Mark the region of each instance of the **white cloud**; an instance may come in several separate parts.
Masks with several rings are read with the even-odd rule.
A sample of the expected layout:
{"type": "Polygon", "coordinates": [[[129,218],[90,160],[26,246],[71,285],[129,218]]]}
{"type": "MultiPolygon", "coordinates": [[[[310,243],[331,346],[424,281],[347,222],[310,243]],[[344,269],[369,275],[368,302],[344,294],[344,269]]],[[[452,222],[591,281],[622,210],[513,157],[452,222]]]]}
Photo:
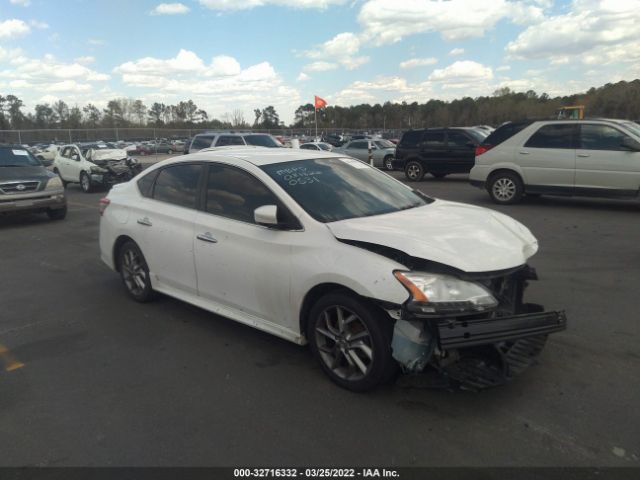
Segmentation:
{"type": "Polygon", "coordinates": [[[21,20],[15,19],[8,19],[10,20],[0,21],[0,39],[9,39],[21,37],[30,33],[30,29],[29,25],[25,22],[21,20]]]}
{"type": "Polygon", "coordinates": [[[39,29],[48,29],[49,27],[49,25],[45,22],[40,21],[36,20],[30,20],[29,23],[32,27],[39,29]]]}
{"type": "Polygon", "coordinates": [[[398,42],[403,38],[413,34],[433,32],[440,33],[445,40],[458,40],[482,36],[504,18],[510,19],[516,23],[540,21],[543,17],[543,11],[541,7],[521,1],[493,0],[489,2],[480,2],[476,0],[451,0],[447,1],[433,0],[367,0],[360,11],[358,19],[364,30],[364,37],[375,44],[380,45],[398,42]]]}
{"type": "Polygon", "coordinates": [[[245,10],[265,6],[272,6],[287,7],[299,9],[325,9],[333,5],[341,5],[347,3],[348,0],[198,0],[201,5],[212,10],[221,11],[245,10]]]}
{"type": "Polygon", "coordinates": [[[462,48],[453,48],[449,53],[449,55],[456,56],[464,54],[465,50],[462,48]]]}
{"type": "Polygon", "coordinates": [[[30,0],[10,0],[10,3],[14,5],[18,5],[26,7],[30,5],[30,0]]]}
{"type": "Polygon", "coordinates": [[[339,67],[336,63],[325,62],[323,61],[319,61],[308,64],[303,67],[304,70],[309,71],[317,72],[333,70],[339,67]]]}
{"type": "Polygon", "coordinates": [[[462,89],[468,87],[478,88],[479,86],[487,83],[493,79],[493,73],[491,68],[473,61],[458,61],[442,69],[436,69],[428,77],[428,81],[442,83],[444,89],[462,89]]]}
{"type": "Polygon", "coordinates": [[[508,71],[512,68],[508,65],[504,65],[497,67],[495,70],[499,72],[508,71]]]}
{"type": "Polygon", "coordinates": [[[189,7],[181,3],[161,3],[156,6],[150,13],[152,15],[168,15],[185,14],[191,11],[189,7]]]}
{"type": "Polygon", "coordinates": [[[640,49],[640,42],[638,38],[638,26],[640,22],[640,2],[636,0],[574,0],[568,12],[547,18],[545,22],[530,26],[507,45],[506,50],[510,57],[518,59],[546,59],[555,64],[562,64],[577,59],[587,64],[602,64],[620,62],[637,62],[640,49]]]}
{"type": "Polygon", "coordinates": [[[116,67],[113,72],[120,75],[123,83],[128,87],[145,89],[145,93],[139,97],[149,102],[176,102],[190,97],[202,108],[206,108],[210,115],[220,118],[224,113],[237,109],[243,110],[248,121],[252,119],[251,111],[255,108],[273,105],[284,120],[293,118],[293,112],[301,100],[299,92],[285,83],[269,62],[262,62],[243,69],[235,58],[225,55],[215,56],[208,65],[192,51],[181,49],[175,57],[166,59],[147,57],[126,62],[116,67]]]}
{"type": "Polygon", "coordinates": [[[91,56],[82,56],[75,59],[73,61],[82,65],[92,64],[96,61],[95,57],[91,56]]]}
{"type": "MultiPolygon", "coordinates": [[[[59,62],[53,55],[45,55],[42,59],[25,57],[21,52],[14,52],[8,59],[9,69],[0,70],[0,79],[6,79],[11,87],[17,89],[28,89],[40,92],[87,92],[92,90],[94,82],[103,82],[109,79],[109,75],[104,74],[88,68],[78,62],[70,63],[59,62]]],[[[0,49],[0,60],[4,57],[0,49]]]]}
{"type": "Polygon", "coordinates": [[[437,63],[437,59],[433,57],[427,58],[414,58],[401,62],[399,66],[403,69],[415,68],[416,67],[432,65],[437,63]]]}
{"type": "MultiPolygon", "coordinates": [[[[331,39],[315,47],[311,50],[304,52],[305,56],[311,59],[316,59],[331,58],[333,62],[339,64],[348,70],[353,70],[366,63],[370,60],[368,56],[362,56],[358,55],[361,46],[361,42],[358,36],[350,32],[343,32],[335,36],[331,39]]],[[[317,63],[328,64],[325,60],[317,63]]]]}
{"type": "Polygon", "coordinates": [[[303,72],[302,72],[298,75],[297,80],[298,82],[307,81],[311,79],[311,77],[310,76],[303,72]]]}

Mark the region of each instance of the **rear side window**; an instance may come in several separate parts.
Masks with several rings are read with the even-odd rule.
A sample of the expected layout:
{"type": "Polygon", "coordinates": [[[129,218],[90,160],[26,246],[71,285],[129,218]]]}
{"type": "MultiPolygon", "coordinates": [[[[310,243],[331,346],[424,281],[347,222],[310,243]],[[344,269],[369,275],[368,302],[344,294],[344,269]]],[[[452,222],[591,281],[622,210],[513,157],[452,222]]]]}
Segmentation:
{"type": "Polygon", "coordinates": [[[368,149],[368,141],[354,141],[349,144],[348,148],[351,149],[368,149]]]}
{"type": "Polygon", "coordinates": [[[531,123],[509,123],[499,127],[488,136],[482,143],[493,146],[497,146],[521,131],[531,123]]]}
{"type": "Polygon", "coordinates": [[[416,131],[409,131],[404,134],[401,140],[400,144],[404,147],[416,147],[420,142],[422,138],[423,131],[418,130],[416,131]]]}
{"type": "Polygon", "coordinates": [[[529,148],[574,149],[575,145],[574,138],[575,128],[575,124],[551,124],[549,125],[545,125],[538,129],[529,139],[524,146],[529,148]]]}
{"type": "Polygon", "coordinates": [[[198,150],[211,147],[213,138],[212,136],[198,135],[194,137],[190,150],[198,150]]]}
{"type": "Polygon", "coordinates": [[[448,144],[458,147],[468,147],[467,144],[471,142],[471,139],[461,132],[460,131],[450,130],[448,133],[448,144]]]}
{"type": "Polygon", "coordinates": [[[440,148],[444,146],[445,140],[444,135],[444,131],[440,130],[433,131],[427,131],[424,136],[424,142],[425,146],[433,148],[440,148]]]}
{"type": "Polygon", "coordinates": [[[151,198],[153,191],[153,185],[158,172],[154,171],[146,175],[139,179],[137,183],[140,192],[144,197],[151,198]]]}
{"type": "Polygon", "coordinates": [[[622,140],[628,136],[616,129],[606,125],[584,124],[580,126],[581,131],[580,136],[580,148],[590,150],[626,151],[622,144],[622,140]]]}
{"type": "Polygon", "coordinates": [[[158,174],[153,191],[153,198],[157,200],[179,206],[190,208],[196,208],[196,203],[198,182],[202,169],[202,165],[179,165],[165,168],[158,174]]]}
{"type": "Polygon", "coordinates": [[[245,145],[245,144],[242,138],[238,136],[234,136],[226,135],[224,136],[220,136],[216,142],[216,146],[220,146],[241,145],[245,145]]]}
{"type": "Polygon", "coordinates": [[[250,135],[243,137],[248,145],[257,146],[267,147],[272,148],[279,147],[280,145],[272,136],[268,135],[250,135]]]}

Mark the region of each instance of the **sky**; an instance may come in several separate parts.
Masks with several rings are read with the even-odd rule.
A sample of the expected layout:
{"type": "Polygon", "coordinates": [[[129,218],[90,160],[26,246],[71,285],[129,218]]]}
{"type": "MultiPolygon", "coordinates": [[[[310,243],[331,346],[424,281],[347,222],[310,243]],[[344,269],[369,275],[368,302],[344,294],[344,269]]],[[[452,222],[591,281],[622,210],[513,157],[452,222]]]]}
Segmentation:
{"type": "Polygon", "coordinates": [[[216,119],[238,109],[252,122],[254,109],[273,105],[284,122],[290,123],[299,104],[312,103],[316,94],[332,105],[350,106],[362,103],[409,102],[491,95],[497,88],[508,87],[516,91],[533,90],[553,96],[583,92],[595,85],[640,78],[640,0],[186,0],[163,3],[156,0],[0,0],[0,95],[12,94],[22,98],[28,111],[37,104],[61,99],[70,105],[92,103],[102,108],[113,97],[141,98],[149,107],[154,101],[171,104],[190,99],[216,119]]]}

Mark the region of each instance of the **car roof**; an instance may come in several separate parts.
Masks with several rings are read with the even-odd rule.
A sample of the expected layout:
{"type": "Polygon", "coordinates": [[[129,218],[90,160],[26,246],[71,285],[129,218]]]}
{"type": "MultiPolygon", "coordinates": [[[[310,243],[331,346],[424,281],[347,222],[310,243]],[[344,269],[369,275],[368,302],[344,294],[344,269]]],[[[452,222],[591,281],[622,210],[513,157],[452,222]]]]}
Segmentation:
{"type": "Polygon", "coordinates": [[[240,160],[245,161],[257,166],[288,162],[321,158],[335,158],[343,156],[337,153],[298,149],[280,148],[246,147],[248,148],[218,149],[208,149],[202,150],[196,153],[182,156],[178,159],[169,159],[167,163],[177,163],[193,161],[225,161],[232,164],[234,160],[240,160]]]}

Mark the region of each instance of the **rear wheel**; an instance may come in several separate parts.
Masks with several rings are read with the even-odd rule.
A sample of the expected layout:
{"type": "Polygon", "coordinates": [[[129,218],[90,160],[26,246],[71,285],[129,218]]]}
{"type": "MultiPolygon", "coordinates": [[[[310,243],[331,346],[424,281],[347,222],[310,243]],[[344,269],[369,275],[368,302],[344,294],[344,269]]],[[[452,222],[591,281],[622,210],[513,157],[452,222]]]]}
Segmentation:
{"type": "Polygon", "coordinates": [[[487,185],[489,194],[491,198],[495,203],[502,204],[514,204],[519,202],[522,198],[524,191],[523,184],[519,176],[513,172],[503,171],[495,174],[491,177],[487,185]]]}
{"type": "Polygon", "coordinates": [[[119,249],[117,260],[117,264],[124,286],[131,297],[135,300],[142,303],[147,302],[153,299],[155,295],[151,285],[149,271],[145,258],[140,249],[134,241],[128,241],[119,249]]]}
{"type": "Polygon", "coordinates": [[[405,175],[408,180],[413,181],[420,181],[424,178],[425,173],[424,169],[420,162],[413,160],[415,161],[410,161],[406,164],[405,169],[405,175]]]}
{"type": "Polygon", "coordinates": [[[397,365],[391,354],[391,340],[393,325],[392,321],[374,307],[355,296],[347,293],[335,292],[322,297],[311,310],[308,323],[307,337],[314,355],[318,360],[323,370],[335,383],[344,388],[358,392],[372,389],[391,378],[397,369],[397,365]]]}
{"type": "Polygon", "coordinates": [[[393,161],[394,156],[389,155],[385,157],[383,161],[384,167],[387,171],[391,171],[394,170],[393,161]]]}

